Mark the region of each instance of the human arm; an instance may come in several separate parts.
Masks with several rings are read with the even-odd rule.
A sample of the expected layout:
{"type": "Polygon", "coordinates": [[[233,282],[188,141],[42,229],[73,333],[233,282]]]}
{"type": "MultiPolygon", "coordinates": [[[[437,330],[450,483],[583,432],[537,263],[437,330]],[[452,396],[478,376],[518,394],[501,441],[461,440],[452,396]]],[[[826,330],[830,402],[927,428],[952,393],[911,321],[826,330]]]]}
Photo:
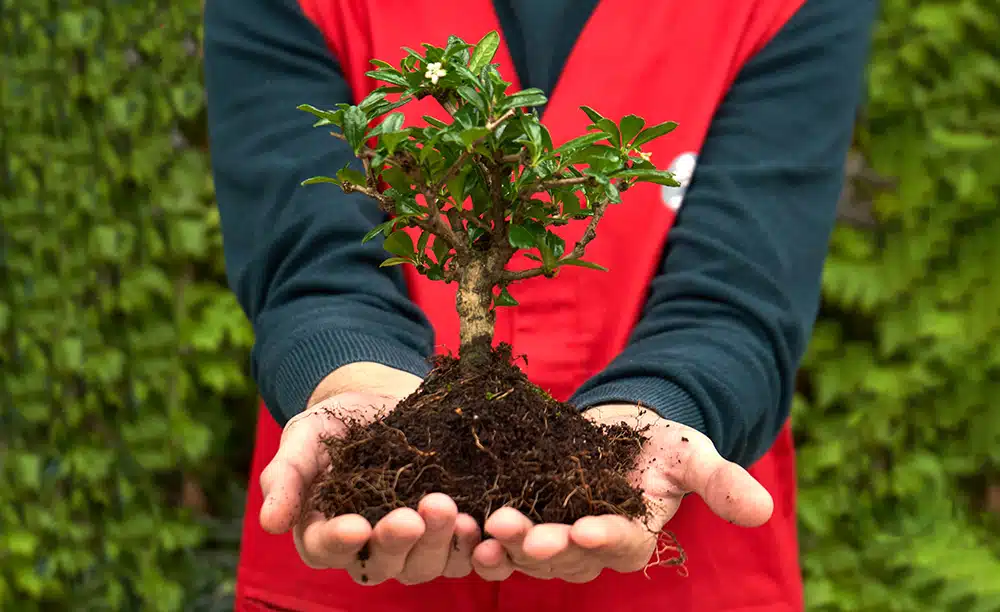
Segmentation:
{"type": "Polygon", "coordinates": [[[693,178],[667,243],[662,269],[652,281],[645,309],[624,351],[604,370],[583,385],[572,400],[583,409],[609,403],[642,403],[666,419],[683,423],[706,434],[726,458],[748,467],[766,452],[788,417],[798,365],[807,345],[817,311],[821,276],[861,91],[876,1],[807,0],[785,26],[744,66],[713,119],[693,178]]]}
{"type": "Polygon", "coordinates": [[[362,236],[385,219],[374,202],[362,195],[346,196],[332,185],[299,186],[302,180],[358,163],[351,151],[327,133],[314,129],[308,115],[295,109],[304,101],[330,107],[353,97],[321,35],[293,0],[207,0],[205,11],[205,62],[212,158],[229,281],[256,332],[252,371],[270,411],[283,429],[279,449],[260,477],[264,500],[260,515],[261,526],[272,534],[292,531],[300,556],[310,567],[347,569],[357,581],[375,583],[392,578],[406,582],[423,582],[441,575],[458,576],[470,572],[469,555],[479,536],[478,526],[444,495],[427,495],[416,509],[399,509],[373,526],[358,515],[327,519],[314,513],[303,517],[301,510],[312,481],[328,464],[322,437],[344,433],[344,417],[367,420],[391,408],[419,385],[432,345],[432,331],[422,312],[408,299],[399,268],[378,268],[385,255],[380,238],[362,245],[362,236]],[[367,562],[358,561],[357,553],[368,542],[371,548],[367,562]]]}
{"type": "Polygon", "coordinates": [[[653,281],[646,307],[626,349],[602,372],[583,385],[572,400],[595,422],[649,423],[651,439],[633,476],[646,494],[652,513],[643,521],[628,521],[616,516],[588,517],[572,525],[534,525],[518,512],[495,513],[484,529],[495,538],[481,543],[472,556],[476,571],[487,580],[503,580],[516,570],[534,576],[579,581],[591,580],[605,568],[632,572],[645,566],[654,550],[657,532],[672,518],[686,493],[696,493],[720,518],[750,527],[767,521],[774,505],[766,490],[744,469],[766,452],[787,419],[795,373],[816,315],[822,267],[843,176],[843,162],[850,142],[876,5],[875,1],[808,0],[778,34],[744,67],[716,114],[703,147],[698,167],[668,241],[662,269],[653,281]],[[640,402],[656,414],[636,408],[640,402]]]}
{"type": "Polygon", "coordinates": [[[422,311],[408,298],[400,268],[378,268],[385,255],[380,237],[362,245],[362,237],[385,218],[374,202],[362,195],[345,195],[333,184],[301,186],[303,179],[333,172],[349,163],[360,169],[358,161],[346,144],[313,127],[310,116],[295,108],[305,102],[331,107],[354,98],[319,30],[304,16],[295,0],[208,0],[205,10],[205,69],[212,164],[223,235],[227,278],[256,333],[251,372],[269,409],[281,425],[303,410],[325,376],[349,363],[376,363],[416,375],[425,375],[434,335],[422,311]]]}

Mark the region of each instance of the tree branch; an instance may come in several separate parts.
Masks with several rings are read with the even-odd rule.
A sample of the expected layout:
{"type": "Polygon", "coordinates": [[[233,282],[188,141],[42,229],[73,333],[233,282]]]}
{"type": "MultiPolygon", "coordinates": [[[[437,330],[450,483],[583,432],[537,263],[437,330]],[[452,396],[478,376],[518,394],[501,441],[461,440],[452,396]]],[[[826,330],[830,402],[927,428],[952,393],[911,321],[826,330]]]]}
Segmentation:
{"type": "MultiPolygon", "coordinates": [[[[593,204],[593,213],[583,234],[569,254],[561,259],[578,259],[582,258],[588,245],[596,236],[596,229],[610,202],[602,201],[593,204]]],[[[513,282],[547,274],[553,271],[544,267],[539,267],[521,271],[512,271],[504,270],[500,279],[505,282],[513,282]]]]}
{"type": "Polygon", "coordinates": [[[530,193],[536,193],[539,191],[562,187],[582,185],[596,185],[595,178],[588,176],[576,177],[554,179],[533,184],[532,187],[537,189],[530,193]]]}
{"type": "Polygon", "coordinates": [[[444,188],[448,181],[455,177],[472,154],[476,147],[483,143],[496,128],[515,113],[515,109],[510,109],[500,117],[494,121],[487,122],[486,127],[490,132],[475,141],[459,156],[439,182],[434,192],[437,192],[444,188]]]}
{"type": "MultiPolygon", "coordinates": [[[[424,219],[416,218],[411,219],[415,225],[442,239],[452,248],[461,254],[467,253],[468,247],[450,227],[446,224],[434,198],[425,196],[428,202],[428,218],[424,219]]],[[[375,188],[356,185],[350,183],[346,183],[341,187],[346,194],[356,192],[369,196],[379,204],[380,209],[389,214],[395,214],[395,201],[375,188]]],[[[369,185],[377,181],[367,160],[363,160],[367,174],[366,179],[369,185]]]]}
{"type": "Polygon", "coordinates": [[[525,157],[526,149],[522,149],[520,153],[506,155],[500,158],[501,163],[514,163],[516,162],[523,165],[526,161],[525,157]]]}
{"type": "Polygon", "coordinates": [[[341,186],[343,191],[348,194],[356,192],[369,196],[376,201],[384,212],[391,214],[395,213],[395,203],[391,198],[386,196],[377,190],[362,186],[356,185],[352,183],[346,183],[341,186]]]}
{"type": "MultiPolygon", "coordinates": [[[[457,159],[442,178],[436,187],[427,186],[422,173],[404,170],[426,200],[429,214],[427,219],[413,218],[413,223],[418,227],[444,240],[462,258],[469,257],[469,247],[445,220],[438,195],[451,179],[465,166],[476,147],[483,143],[496,128],[516,113],[515,109],[510,109],[499,117],[486,123],[489,132],[472,143],[457,159]]],[[[375,200],[383,211],[393,215],[396,203],[378,190],[379,177],[376,169],[371,167],[371,161],[375,156],[375,151],[364,145],[357,155],[363,163],[366,179],[366,187],[350,184],[343,186],[345,193],[357,192],[367,195],[375,200]]],[[[475,215],[456,204],[456,208],[463,219],[484,229],[489,229],[489,225],[485,223],[475,215]]],[[[452,117],[458,108],[448,101],[441,101],[442,105],[452,117]]],[[[345,134],[331,131],[331,136],[346,142],[345,134]]],[[[401,164],[393,158],[387,158],[386,162],[403,169],[401,164]]]]}

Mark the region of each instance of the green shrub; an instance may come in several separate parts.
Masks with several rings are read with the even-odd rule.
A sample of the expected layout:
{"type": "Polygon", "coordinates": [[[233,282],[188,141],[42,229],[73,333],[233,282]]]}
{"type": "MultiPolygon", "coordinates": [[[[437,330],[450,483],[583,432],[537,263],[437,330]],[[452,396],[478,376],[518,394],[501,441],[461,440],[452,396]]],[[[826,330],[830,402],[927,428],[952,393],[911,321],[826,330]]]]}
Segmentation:
{"type": "MultiPolygon", "coordinates": [[[[251,334],[223,280],[220,236],[204,145],[204,102],[198,61],[201,1],[13,0],[0,4],[0,109],[0,487],[0,609],[226,610],[231,592],[254,397],[245,369],[251,334]],[[191,492],[208,491],[206,513],[191,492]]],[[[857,143],[879,174],[898,179],[898,189],[875,197],[873,223],[837,230],[826,275],[824,308],[804,371],[795,413],[800,449],[802,547],[810,609],[887,611],[1000,610],[1000,524],[985,512],[984,489],[1000,482],[1000,412],[990,403],[1000,392],[1000,283],[993,283],[993,266],[1000,263],[1000,0],[939,1],[883,0],[883,18],[876,37],[868,105],[857,143]]]]}
{"type": "Polygon", "coordinates": [[[802,377],[802,394],[794,412],[799,442],[801,540],[810,610],[893,611],[1000,610],[1000,528],[984,513],[983,492],[1000,474],[1000,411],[993,402],[1000,394],[1000,283],[995,278],[1000,252],[1000,1],[988,0],[962,2],[883,0],[870,74],[869,102],[856,139],[877,173],[897,180],[896,190],[876,196],[872,227],[842,228],[836,232],[824,279],[825,305],[802,377]]]}
{"type": "Polygon", "coordinates": [[[200,0],[143,2],[19,0],[3,4],[0,37],[3,53],[0,242],[0,403],[0,609],[93,609],[187,610],[194,576],[216,576],[212,589],[231,587],[232,573],[206,545],[206,529],[182,495],[199,489],[225,492],[209,497],[209,510],[231,517],[235,513],[227,484],[244,482],[245,476],[222,461],[232,427],[253,421],[253,393],[245,372],[252,335],[223,279],[220,234],[203,140],[204,102],[199,62],[200,0]]]}

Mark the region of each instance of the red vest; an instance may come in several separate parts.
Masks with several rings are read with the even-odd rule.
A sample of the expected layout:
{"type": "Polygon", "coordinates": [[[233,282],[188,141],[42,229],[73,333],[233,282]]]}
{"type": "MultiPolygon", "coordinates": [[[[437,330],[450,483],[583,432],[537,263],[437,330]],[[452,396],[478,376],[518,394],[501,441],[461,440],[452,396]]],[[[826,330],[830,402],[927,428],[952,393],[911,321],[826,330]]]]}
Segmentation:
{"type": "MultiPolygon", "coordinates": [[[[256,522],[262,501],[257,478],[277,449],[280,430],[265,408],[261,408],[247,504],[238,581],[237,610],[287,609],[304,611],[609,612],[640,610],[795,612],[803,609],[795,514],[795,469],[791,436],[787,425],[769,452],[749,470],[775,497],[774,516],[764,527],[749,529],[738,528],[714,516],[699,498],[689,496],[668,526],[688,553],[687,577],[670,567],[627,575],[607,571],[591,583],[579,585],[532,579],[519,574],[502,583],[486,583],[474,576],[407,587],[391,581],[375,587],[358,586],[343,572],[310,570],[299,560],[290,535],[270,536],[256,522]]],[[[692,2],[635,0],[601,1],[573,49],[543,117],[556,145],[584,132],[588,120],[577,107],[583,103],[614,119],[633,112],[652,122],[678,121],[678,129],[646,147],[659,168],[698,154],[715,111],[743,65],[784,25],[805,0],[703,0],[692,2]]],[[[661,263],[664,242],[675,217],[679,196],[653,185],[641,185],[623,194],[623,203],[610,208],[587,252],[588,258],[610,269],[609,273],[566,267],[556,279],[533,278],[510,288],[520,305],[498,311],[496,336],[529,357],[528,376],[563,400],[622,350],[642,308],[649,282],[661,263]]],[[[424,42],[442,45],[452,33],[472,42],[500,26],[489,0],[301,0],[307,16],[322,30],[358,100],[377,85],[365,76],[371,57],[396,63],[403,57],[402,46],[417,48],[424,42]]],[[[458,324],[454,308],[454,288],[407,271],[410,294],[432,320],[440,350],[457,350],[458,324]]],[[[403,109],[412,122],[424,114],[445,117],[429,98],[403,109]]],[[[507,48],[502,45],[496,58],[504,77],[520,89],[507,48]]],[[[570,245],[582,231],[581,223],[559,228],[570,245]]]]}

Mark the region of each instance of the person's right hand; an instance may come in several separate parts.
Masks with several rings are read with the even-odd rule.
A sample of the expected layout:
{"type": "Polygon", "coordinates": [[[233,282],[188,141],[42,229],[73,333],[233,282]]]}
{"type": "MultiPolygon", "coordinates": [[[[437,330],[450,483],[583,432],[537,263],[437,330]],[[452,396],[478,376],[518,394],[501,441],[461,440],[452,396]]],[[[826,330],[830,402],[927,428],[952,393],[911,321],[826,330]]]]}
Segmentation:
{"type": "Polygon", "coordinates": [[[401,508],[391,512],[374,526],[357,513],[327,518],[315,511],[302,517],[302,508],[315,478],[329,467],[329,458],[321,441],[323,437],[344,435],[344,419],[373,420],[393,407],[421,384],[418,377],[377,364],[357,363],[342,367],[326,378],[309,400],[309,407],[286,424],[282,433],[279,449],[260,479],[264,500],[260,515],[260,524],[268,533],[279,534],[292,530],[298,552],[306,566],[318,569],[345,569],[358,584],[374,585],[393,578],[404,584],[417,584],[440,577],[463,577],[471,572],[471,553],[480,540],[480,528],[471,516],[459,513],[453,500],[440,493],[429,494],[422,499],[417,509],[401,508]],[[358,553],[367,542],[369,556],[364,562],[358,561],[358,553]]]}

